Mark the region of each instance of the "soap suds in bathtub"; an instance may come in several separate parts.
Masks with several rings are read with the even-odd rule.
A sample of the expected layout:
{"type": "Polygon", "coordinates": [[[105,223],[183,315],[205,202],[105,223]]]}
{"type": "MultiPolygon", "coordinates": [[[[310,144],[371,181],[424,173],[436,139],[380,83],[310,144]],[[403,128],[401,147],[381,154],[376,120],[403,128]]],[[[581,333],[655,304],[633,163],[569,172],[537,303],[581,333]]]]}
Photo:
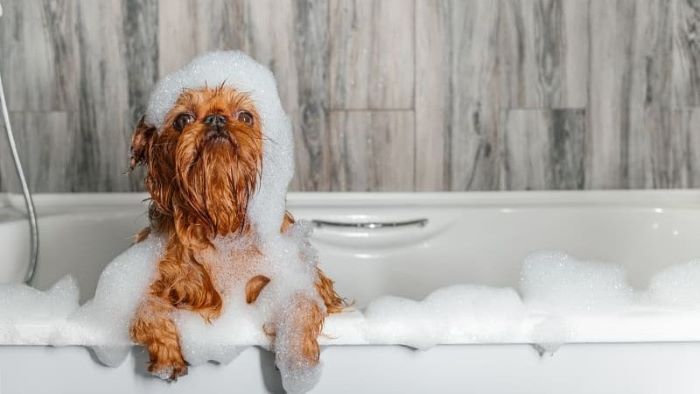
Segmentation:
{"type": "Polygon", "coordinates": [[[547,317],[532,327],[530,335],[530,341],[541,356],[548,355],[552,355],[564,344],[574,338],[574,331],[569,322],[563,317],[555,315],[547,317]]]}
{"type": "Polygon", "coordinates": [[[130,324],[137,308],[155,275],[156,266],[164,247],[164,240],[157,236],[152,235],[143,241],[132,246],[113,260],[100,275],[94,298],[90,300],[72,315],[62,330],[62,336],[66,341],[69,337],[74,341],[79,340],[91,345],[100,361],[110,366],[117,366],[124,360],[132,345],[132,341],[129,335],[130,324]]]}
{"type": "Polygon", "coordinates": [[[562,344],[577,340],[588,332],[590,324],[595,324],[598,317],[615,318],[627,312],[663,303],[675,306],[689,305],[700,306],[700,292],[693,284],[700,283],[700,263],[694,262],[669,268],[653,277],[648,291],[636,290],[627,282],[625,268],[616,264],[582,261],[561,252],[538,252],[530,255],[523,261],[518,294],[513,289],[468,285],[451,286],[436,291],[421,301],[392,296],[383,296],[371,302],[364,311],[363,329],[368,343],[385,344],[399,344],[424,349],[439,343],[507,343],[515,339],[533,344],[543,353],[553,354],[562,344]]]}
{"type": "Polygon", "coordinates": [[[72,276],[68,275],[57,282],[47,291],[42,291],[23,284],[0,284],[0,343],[7,344],[14,344],[35,343],[43,341],[50,341],[55,334],[54,329],[61,326],[69,316],[79,308],[79,292],[77,283],[72,276]]]}
{"type": "Polygon", "coordinates": [[[538,313],[542,315],[542,320],[531,328],[530,340],[542,354],[553,354],[563,344],[575,339],[578,326],[571,318],[576,316],[606,313],[612,313],[623,310],[631,305],[635,299],[635,291],[627,282],[625,270],[621,265],[580,261],[565,253],[544,251],[531,254],[524,260],[521,272],[519,288],[524,303],[531,313],[538,313]]]}
{"type": "Polygon", "coordinates": [[[539,252],[530,255],[524,260],[520,280],[520,291],[524,301],[529,307],[545,309],[549,312],[565,314],[596,311],[597,312],[623,308],[630,305],[634,299],[634,290],[627,282],[625,270],[620,265],[594,262],[582,262],[562,252],[539,252]]]}
{"type": "MultiPolygon", "coordinates": [[[[547,348],[576,339],[577,327],[571,325],[577,317],[620,313],[632,308],[648,306],[699,314],[700,296],[696,283],[700,283],[700,262],[694,261],[669,267],[652,277],[648,289],[636,291],[626,282],[624,270],[619,265],[583,262],[560,252],[541,252],[529,256],[524,262],[521,275],[520,298],[514,289],[469,285],[456,285],[437,290],[421,301],[392,296],[381,297],[370,303],[363,313],[355,312],[356,318],[348,320],[368,343],[393,343],[426,348],[438,343],[475,342],[502,342],[519,333],[523,319],[536,318],[529,338],[547,348]]],[[[164,243],[160,238],[152,236],[117,257],[102,274],[95,298],[78,310],[76,282],[68,276],[45,293],[23,285],[0,285],[0,311],[3,343],[33,342],[31,338],[22,337],[7,328],[25,323],[48,322],[56,325],[59,332],[50,338],[53,344],[81,343],[114,348],[131,346],[128,330],[129,321],[152,277],[164,243]]],[[[260,328],[263,323],[283,325],[284,317],[277,322],[269,320],[272,315],[284,316],[284,311],[294,307],[280,300],[290,300],[299,292],[315,298],[315,292],[303,293],[312,284],[316,253],[308,247],[308,223],[298,222],[289,233],[273,241],[279,247],[267,253],[272,259],[262,263],[256,272],[272,276],[279,271],[287,280],[276,285],[270,284],[254,305],[246,305],[242,291],[228,293],[223,315],[211,324],[186,311],[180,311],[176,317],[183,334],[183,345],[188,361],[194,365],[211,360],[228,362],[245,346],[269,343],[269,339],[260,328]],[[290,265],[289,256],[303,256],[290,265]]],[[[219,249],[233,253],[242,246],[229,239],[220,241],[219,249]]],[[[118,364],[121,356],[106,357],[109,364],[118,364]]]]}
{"type": "Polygon", "coordinates": [[[685,308],[696,308],[700,307],[700,260],[695,260],[683,264],[679,264],[671,266],[658,273],[651,278],[648,290],[645,296],[647,302],[662,306],[669,306],[685,308]]]}
{"type": "Polygon", "coordinates": [[[517,293],[512,288],[496,288],[473,285],[456,285],[437,290],[421,301],[392,296],[380,297],[369,304],[365,311],[367,338],[370,343],[401,344],[420,349],[425,349],[440,343],[458,343],[465,340],[487,342],[497,342],[509,337],[519,328],[519,323],[525,315],[524,307],[517,293]]]}

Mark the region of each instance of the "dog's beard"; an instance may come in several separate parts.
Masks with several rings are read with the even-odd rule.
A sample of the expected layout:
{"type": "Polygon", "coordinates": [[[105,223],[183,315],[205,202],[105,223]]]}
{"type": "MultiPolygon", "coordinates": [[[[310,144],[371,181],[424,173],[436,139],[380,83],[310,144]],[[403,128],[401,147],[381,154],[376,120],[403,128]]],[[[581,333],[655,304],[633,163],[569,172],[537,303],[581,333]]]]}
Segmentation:
{"type": "Polygon", "coordinates": [[[176,181],[180,193],[176,193],[175,210],[176,227],[189,233],[187,238],[210,239],[214,236],[247,231],[249,225],[246,216],[248,203],[255,189],[259,174],[260,154],[255,147],[242,145],[223,138],[207,140],[204,136],[183,141],[179,145],[176,152],[176,181]]]}

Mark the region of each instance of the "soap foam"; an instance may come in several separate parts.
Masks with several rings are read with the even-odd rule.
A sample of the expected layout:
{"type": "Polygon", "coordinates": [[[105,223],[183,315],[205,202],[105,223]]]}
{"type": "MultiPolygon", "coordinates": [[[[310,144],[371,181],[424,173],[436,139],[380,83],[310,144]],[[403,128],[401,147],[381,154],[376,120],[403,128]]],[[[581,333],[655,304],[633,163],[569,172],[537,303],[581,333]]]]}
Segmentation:
{"type": "Polygon", "coordinates": [[[532,327],[530,337],[530,341],[535,347],[541,355],[552,355],[564,344],[575,338],[575,333],[569,322],[561,316],[555,315],[546,318],[532,327]]]}
{"type": "Polygon", "coordinates": [[[466,338],[472,341],[488,342],[497,341],[512,334],[525,314],[523,304],[515,291],[510,288],[496,288],[472,285],[456,285],[437,290],[420,302],[395,296],[384,296],[371,302],[367,307],[365,312],[367,336],[368,341],[372,343],[402,344],[420,349],[426,349],[440,343],[458,343],[466,338]]]}
{"type": "Polygon", "coordinates": [[[133,345],[128,330],[137,309],[155,275],[156,264],[163,252],[164,241],[160,236],[150,235],[147,239],[134,245],[114,259],[104,270],[100,276],[96,290],[95,297],[70,316],[61,336],[65,340],[69,338],[75,340],[77,336],[85,343],[90,344],[100,360],[107,365],[114,366],[120,365],[133,345]]]}
{"type": "Polygon", "coordinates": [[[529,255],[524,261],[520,281],[520,289],[524,302],[533,308],[540,308],[557,313],[597,312],[615,310],[629,306],[634,300],[634,289],[627,283],[625,270],[619,265],[593,262],[585,262],[579,261],[564,253],[558,252],[540,252],[529,255]]]}
{"type": "MultiPolygon", "coordinates": [[[[652,278],[648,289],[635,292],[626,282],[624,270],[619,265],[583,262],[560,252],[540,252],[527,257],[523,263],[520,297],[514,289],[469,285],[456,285],[437,290],[421,301],[392,296],[379,297],[362,312],[356,311],[330,317],[320,340],[325,343],[398,344],[424,349],[437,344],[492,343],[533,343],[544,353],[553,353],[563,344],[575,342],[699,340],[700,326],[699,295],[695,285],[700,275],[700,262],[696,261],[669,267],[652,278]]],[[[308,242],[310,224],[301,221],[276,240],[228,238],[216,239],[219,263],[230,262],[230,256],[254,244],[260,245],[264,257],[236,283],[225,275],[216,280],[232,284],[225,296],[223,315],[209,324],[196,314],[180,309],[173,316],[180,330],[185,358],[193,366],[209,361],[230,362],[246,347],[256,345],[273,349],[287,392],[305,392],[320,378],[321,368],[305,364],[298,352],[300,333],[294,320],[300,315],[298,297],[304,297],[322,307],[322,302],[312,289],[317,260],[308,242]],[[246,304],[241,286],[251,274],[269,275],[272,279],[253,306],[246,304]],[[263,331],[262,326],[276,333],[276,343],[263,331]]],[[[0,304],[0,340],[7,344],[37,343],[42,340],[49,344],[83,344],[96,347],[101,361],[118,366],[131,345],[128,332],[129,322],[154,273],[154,267],[162,252],[163,240],[152,236],[116,258],[102,273],[95,298],[77,311],[77,287],[71,277],[65,278],[45,293],[22,285],[2,285],[0,304]],[[26,330],[27,326],[38,324],[43,328],[38,331],[26,330]]]]}
{"type": "Polygon", "coordinates": [[[576,339],[576,330],[581,326],[576,317],[582,315],[616,313],[630,307],[635,300],[635,292],[626,279],[626,273],[621,265],[580,261],[565,253],[544,251],[531,254],[524,259],[520,280],[520,292],[526,305],[531,312],[542,314],[543,319],[531,328],[529,338],[541,354],[552,354],[563,344],[576,339]]]}
{"type": "Polygon", "coordinates": [[[674,265],[658,273],[650,279],[649,289],[646,298],[648,302],[657,304],[663,306],[670,306],[692,308],[700,307],[700,260],[695,260],[682,264],[674,265]]]}
{"type": "Polygon", "coordinates": [[[63,324],[70,314],[74,313],[79,308],[79,292],[77,283],[72,276],[68,275],[57,281],[48,291],[41,291],[23,284],[0,284],[0,316],[2,320],[0,324],[0,343],[9,344],[35,343],[41,341],[47,341],[55,334],[55,330],[63,324]]]}

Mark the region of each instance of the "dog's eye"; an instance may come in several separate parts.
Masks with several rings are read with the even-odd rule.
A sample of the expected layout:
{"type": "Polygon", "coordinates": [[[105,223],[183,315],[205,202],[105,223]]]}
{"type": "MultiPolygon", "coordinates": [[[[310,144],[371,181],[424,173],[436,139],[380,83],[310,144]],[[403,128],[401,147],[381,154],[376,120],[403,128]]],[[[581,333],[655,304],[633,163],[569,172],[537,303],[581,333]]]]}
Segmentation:
{"type": "Polygon", "coordinates": [[[178,116],[173,123],[173,126],[176,130],[181,131],[183,130],[185,126],[191,123],[195,120],[193,115],[187,113],[183,113],[178,116]]]}
{"type": "Polygon", "coordinates": [[[237,117],[238,121],[242,122],[249,126],[251,126],[252,125],[254,121],[253,116],[250,112],[244,111],[240,111],[237,115],[237,117]]]}

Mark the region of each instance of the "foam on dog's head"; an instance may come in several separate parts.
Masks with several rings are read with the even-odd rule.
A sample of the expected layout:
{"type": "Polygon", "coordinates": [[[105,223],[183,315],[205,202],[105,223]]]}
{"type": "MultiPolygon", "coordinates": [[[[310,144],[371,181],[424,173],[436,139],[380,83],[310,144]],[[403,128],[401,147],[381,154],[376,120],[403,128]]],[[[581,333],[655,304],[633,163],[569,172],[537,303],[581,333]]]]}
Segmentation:
{"type": "Polygon", "coordinates": [[[181,69],[166,76],[158,82],[150,97],[145,119],[146,123],[162,130],[166,116],[184,90],[218,86],[228,86],[247,94],[254,103],[261,119],[263,136],[263,149],[262,174],[255,193],[249,202],[248,211],[248,218],[262,237],[268,237],[278,231],[285,209],[285,196],[294,171],[293,144],[291,124],[280,102],[275,79],[270,70],[258,63],[242,52],[234,51],[221,51],[208,53],[198,57],[181,69]]]}

